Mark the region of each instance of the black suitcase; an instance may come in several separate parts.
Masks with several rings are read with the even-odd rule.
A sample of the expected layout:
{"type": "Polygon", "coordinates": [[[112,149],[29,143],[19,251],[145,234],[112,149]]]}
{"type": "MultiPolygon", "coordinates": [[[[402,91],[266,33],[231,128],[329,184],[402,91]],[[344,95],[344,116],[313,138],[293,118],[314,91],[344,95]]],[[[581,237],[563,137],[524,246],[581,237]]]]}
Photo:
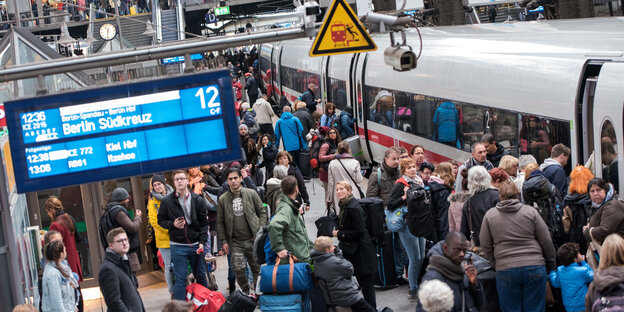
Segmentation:
{"type": "Polygon", "coordinates": [[[256,309],[257,303],[252,297],[245,295],[239,288],[231,294],[223,305],[219,308],[218,312],[252,312],[256,309]]]}
{"type": "Polygon", "coordinates": [[[395,242],[393,232],[389,231],[384,231],[384,244],[380,246],[376,246],[377,262],[377,273],[375,276],[374,284],[376,288],[387,289],[398,287],[397,273],[396,272],[394,246],[395,242]]]}
{"type": "Polygon", "coordinates": [[[303,149],[300,153],[298,166],[304,179],[310,179],[311,177],[311,172],[310,155],[309,151],[303,151],[303,149]]]}

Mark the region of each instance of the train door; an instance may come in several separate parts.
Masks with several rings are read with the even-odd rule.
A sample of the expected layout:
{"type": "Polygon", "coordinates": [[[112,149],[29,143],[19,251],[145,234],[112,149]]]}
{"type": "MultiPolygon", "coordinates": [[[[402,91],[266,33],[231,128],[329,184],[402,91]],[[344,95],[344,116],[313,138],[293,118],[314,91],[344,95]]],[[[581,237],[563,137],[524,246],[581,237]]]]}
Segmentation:
{"type": "Polygon", "coordinates": [[[571,161],[576,157],[575,163],[587,164],[589,162],[593,161],[592,157],[594,150],[594,143],[593,139],[594,131],[593,117],[596,86],[598,80],[598,76],[603,63],[602,61],[589,61],[586,65],[583,72],[579,89],[579,94],[577,98],[576,115],[575,123],[577,132],[576,139],[572,136],[574,146],[577,146],[576,153],[573,153],[571,161]]]}
{"type": "Polygon", "coordinates": [[[624,174],[624,167],[617,165],[624,161],[622,157],[624,150],[623,138],[624,98],[624,88],[622,88],[622,77],[624,77],[624,63],[605,63],[602,67],[596,85],[593,119],[594,129],[593,139],[594,145],[594,160],[595,158],[594,171],[595,175],[601,177],[614,186],[617,192],[622,185],[619,179],[620,175],[624,174]]]}
{"type": "Polygon", "coordinates": [[[357,116],[357,129],[360,139],[361,146],[364,150],[364,157],[367,162],[372,162],[373,158],[368,136],[368,132],[366,120],[368,115],[368,105],[366,105],[364,87],[365,83],[364,79],[364,75],[366,68],[367,53],[360,53],[355,56],[355,66],[352,66],[351,80],[353,83],[352,98],[355,104],[355,113],[357,116]]]}
{"type": "Polygon", "coordinates": [[[274,96],[275,100],[279,103],[281,99],[282,93],[280,73],[281,71],[279,65],[281,61],[281,54],[282,44],[279,42],[274,44],[271,56],[271,80],[273,84],[274,96]]]}

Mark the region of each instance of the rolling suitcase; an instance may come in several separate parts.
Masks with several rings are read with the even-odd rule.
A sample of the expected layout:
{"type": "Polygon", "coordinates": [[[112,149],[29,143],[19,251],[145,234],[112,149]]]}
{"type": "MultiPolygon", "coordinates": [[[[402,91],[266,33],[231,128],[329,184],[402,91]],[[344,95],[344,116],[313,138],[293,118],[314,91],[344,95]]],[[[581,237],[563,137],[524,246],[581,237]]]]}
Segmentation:
{"type": "Polygon", "coordinates": [[[398,284],[395,263],[394,243],[395,244],[393,232],[389,231],[384,231],[384,244],[380,246],[376,246],[377,262],[377,273],[374,282],[375,287],[383,289],[397,288],[398,284]]]}
{"type": "Polygon", "coordinates": [[[257,302],[251,297],[244,294],[241,290],[238,289],[232,293],[226,301],[220,308],[217,312],[253,312],[257,306],[257,302]]]}
{"type": "Polygon", "coordinates": [[[261,295],[259,301],[259,307],[262,312],[272,312],[276,311],[283,312],[306,312],[310,311],[310,303],[308,298],[304,294],[296,293],[295,294],[273,295],[261,295]]]}

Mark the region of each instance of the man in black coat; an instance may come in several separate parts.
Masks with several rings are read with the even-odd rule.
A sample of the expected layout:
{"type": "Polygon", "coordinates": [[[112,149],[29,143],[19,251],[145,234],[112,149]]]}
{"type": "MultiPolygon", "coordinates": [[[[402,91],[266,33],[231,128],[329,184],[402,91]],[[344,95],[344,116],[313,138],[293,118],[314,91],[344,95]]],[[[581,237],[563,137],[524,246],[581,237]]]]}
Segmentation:
{"type": "Polygon", "coordinates": [[[500,144],[495,141],[494,137],[491,133],[487,133],[482,136],[481,141],[484,145],[486,149],[487,153],[487,160],[491,162],[494,167],[498,167],[499,163],[503,156],[511,154],[500,144]]]}
{"type": "Polygon", "coordinates": [[[99,271],[98,277],[100,289],[102,293],[109,311],[145,311],[143,303],[137,289],[138,285],[137,279],[131,272],[127,255],[130,246],[127,234],[120,226],[109,231],[106,239],[109,246],[106,250],[106,254],[99,271]]]}
{"type": "Polygon", "coordinates": [[[258,84],[252,73],[247,73],[245,74],[246,80],[246,84],[245,88],[247,91],[249,98],[250,108],[253,108],[253,106],[258,98],[259,94],[258,84]]]}

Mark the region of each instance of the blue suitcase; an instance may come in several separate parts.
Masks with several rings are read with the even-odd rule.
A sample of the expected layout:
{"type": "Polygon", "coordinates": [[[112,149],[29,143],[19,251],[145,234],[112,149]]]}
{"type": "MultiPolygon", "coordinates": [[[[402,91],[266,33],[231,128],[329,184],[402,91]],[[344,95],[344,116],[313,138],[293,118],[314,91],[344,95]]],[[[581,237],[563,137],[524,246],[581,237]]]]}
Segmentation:
{"type": "Polygon", "coordinates": [[[298,294],[270,295],[261,295],[259,299],[259,307],[262,312],[271,312],[275,311],[284,312],[306,312],[310,311],[310,304],[309,299],[306,295],[297,293],[298,294]]]}

